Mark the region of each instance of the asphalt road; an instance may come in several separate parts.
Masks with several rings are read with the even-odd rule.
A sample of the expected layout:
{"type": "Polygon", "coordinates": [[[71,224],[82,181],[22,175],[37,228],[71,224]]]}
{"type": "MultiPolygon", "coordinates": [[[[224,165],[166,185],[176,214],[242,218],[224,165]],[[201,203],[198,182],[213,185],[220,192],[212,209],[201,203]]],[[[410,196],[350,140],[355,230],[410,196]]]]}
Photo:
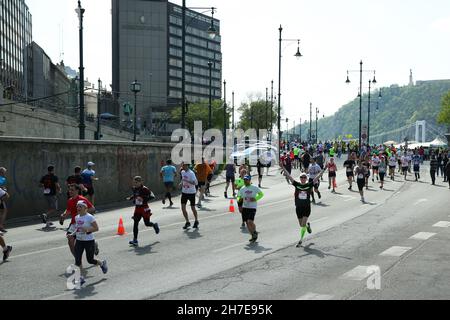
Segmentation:
{"type": "Polygon", "coordinates": [[[228,212],[229,201],[223,198],[223,185],[211,187],[212,196],[204,204],[204,209],[200,210],[200,227],[198,231],[182,231],[183,222],[178,197],[172,209],[163,208],[160,202],[152,203],[152,221],[160,223],[161,231],[159,235],[141,225],[138,248],[129,247],[128,242],[132,237],[132,208],[108,211],[96,215],[100,230],[96,235],[100,248],[100,258],[108,259],[109,271],[105,276],[98,267],[86,267],[86,283],[81,290],[68,290],[66,268],[74,262],[67,246],[64,231],[58,223],[56,229],[43,232],[41,224],[9,229],[5,240],[14,247],[9,262],[0,263],[0,299],[277,299],[450,299],[450,221],[450,189],[439,177],[437,186],[431,186],[424,165],[422,182],[413,182],[410,174],[406,182],[398,176],[395,182],[387,181],[383,192],[378,188],[379,184],[370,182],[370,190],[366,191],[366,204],[360,203],[358,192],[348,191],[341,160],[338,175],[338,194],[331,194],[325,182],[321,184],[322,200],[313,207],[310,219],[313,233],[306,236],[303,247],[295,248],[299,238],[299,228],[294,209],[293,189],[279,173],[263,178],[264,199],[260,200],[255,222],[260,235],[257,243],[249,245],[249,233],[240,229],[241,215],[228,212]],[[120,215],[124,218],[127,236],[115,236],[120,215]],[[368,279],[378,279],[371,282],[373,289],[368,289],[368,279]]]}

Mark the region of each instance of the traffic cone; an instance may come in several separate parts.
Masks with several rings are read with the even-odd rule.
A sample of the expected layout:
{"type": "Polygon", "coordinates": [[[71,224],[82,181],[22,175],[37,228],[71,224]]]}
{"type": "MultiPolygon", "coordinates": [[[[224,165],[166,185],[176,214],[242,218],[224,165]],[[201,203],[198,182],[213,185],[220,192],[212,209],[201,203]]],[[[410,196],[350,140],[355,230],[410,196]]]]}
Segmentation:
{"type": "Polygon", "coordinates": [[[234,200],[232,199],[230,200],[229,211],[231,213],[235,213],[235,211],[234,200]]]}
{"type": "Polygon", "coordinates": [[[118,228],[117,235],[121,235],[121,236],[126,234],[125,227],[124,229],[123,221],[122,217],[120,217],[119,224],[118,228]]]}

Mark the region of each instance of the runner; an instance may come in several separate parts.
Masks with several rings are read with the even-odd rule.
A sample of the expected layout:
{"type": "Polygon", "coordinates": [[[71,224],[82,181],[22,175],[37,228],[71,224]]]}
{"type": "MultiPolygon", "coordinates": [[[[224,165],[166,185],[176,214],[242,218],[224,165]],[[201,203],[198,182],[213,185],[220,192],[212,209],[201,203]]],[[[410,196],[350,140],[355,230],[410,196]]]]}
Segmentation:
{"type": "Polygon", "coordinates": [[[212,173],[211,169],[204,159],[205,158],[202,158],[202,162],[194,167],[194,171],[196,174],[197,178],[199,190],[200,191],[198,204],[197,205],[198,209],[202,207],[201,201],[204,200],[204,196],[206,187],[207,179],[208,175],[212,173]]]}
{"type": "MultiPolygon", "coordinates": [[[[3,257],[3,261],[6,261],[8,258],[12,250],[12,246],[10,246],[6,245],[5,240],[4,242],[3,234],[0,234],[0,246],[2,247],[3,257]]],[[[4,201],[9,198],[9,195],[4,189],[0,188],[0,203],[4,201]]]]}
{"type": "Polygon", "coordinates": [[[287,176],[291,183],[295,188],[295,195],[294,193],[295,200],[296,212],[299,223],[301,228],[300,233],[300,240],[297,245],[297,247],[300,247],[303,241],[304,236],[306,232],[312,233],[311,227],[308,221],[311,211],[310,197],[313,193],[314,184],[319,182],[320,177],[324,171],[323,171],[316,177],[308,182],[308,177],[306,173],[300,173],[300,182],[295,181],[289,173],[285,169],[284,171],[285,175],[287,176]]]}
{"type": "Polygon", "coordinates": [[[447,180],[447,181],[449,184],[449,189],[450,187],[450,161],[448,162],[447,162],[445,170],[446,170],[447,180]]]}
{"type": "MultiPolygon", "coordinates": [[[[281,156],[281,161],[283,164],[283,166],[289,173],[290,174],[292,170],[292,163],[289,156],[284,153],[283,154],[282,158],[281,156]]],[[[289,184],[289,182],[286,176],[286,180],[289,184]]]]}
{"type": "Polygon", "coordinates": [[[436,173],[438,166],[438,162],[435,155],[433,155],[431,156],[430,165],[430,174],[432,182],[432,185],[435,185],[436,173]]]}
{"type": "Polygon", "coordinates": [[[86,197],[87,197],[92,204],[95,204],[95,199],[93,182],[98,180],[99,179],[95,177],[96,173],[93,169],[93,167],[96,164],[92,162],[88,162],[87,167],[81,174],[81,175],[83,179],[83,185],[85,186],[86,190],[87,191],[82,194],[86,197]]]}
{"type": "Polygon", "coordinates": [[[400,159],[400,161],[402,169],[402,173],[404,176],[405,181],[407,176],[409,164],[409,160],[405,151],[403,155],[400,159]]]}
{"type": "Polygon", "coordinates": [[[300,163],[299,156],[300,150],[299,146],[296,146],[293,151],[294,151],[294,169],[299,169],[300,167],[300,163]]]}
{"type": "Polygon", "coordinates": [[[419,156],[417,151],[415,151],[415,153],[412,158],[413,169],[414,171],[415,177],[415,181],[418,181],[420,178],[420,168],[421,160],[420,156],[419,156]]]}
{"type": "MultiPolygon", "coordinates": [[[[6,198],[5,196],[4,200],[0,200],[0,232],[6,233],[8,231],[3,227],[5,227],[5,223],[7,214],[7,207],[6,198]]],[[[0,190],[2,190],[7,193],[6,182],[7,184],[6,174],[7,170],[3,167],[0,167],[0,190]]]]}
{"type": "Polygon", "coordinates": [[[235,188],[235,181],[236,165],[233,163],[229,163],[225,166],[226,176],[226,184],[224,193],[224,197],[227,199],[228,198],[227,191],[231,181],[233,194],[233,199],[236,195],[235,188]]]}
{"type": "Polygon", "coordinates": [[[257,203],[264,195],[262,191],[258,187],[251,185],[251,176],[247,174],[244,179],[245,186],[239,190],[238,195],[238,202],[241,198],[243,202],[242,211],[242,216],[246,223],[248,231],[252,236],[249,241],[252,243],[256,242],[258,237],[258,233],[256,230],[256,226],[254,222],[257,207],[257,203]]]}
{"type": "Polygon", "coordinates": [[[311,159],[311,157],[308,151],[306,149],[302,157],[302,162],[304,171],[306,172],[306,171],[309,167],[311,159]]]}
{"type": "MultiPolygon", "coordinates": [[[[316,163],[318,164],[322,171],[324,168],[324,163],[326,163],[326,159],[324,155],[322,150],[320,150],[318,155],[315,158],[316,163]]],[[[323,181],[323,178],[322,179],[323,181]]]]}
{"type": "Polygon", "coordinates": [[[176,167],[172,165],[172,161],[170,159],[166,161],[166,165],[162,167],[161,171],[160,172],[160,176],[163,180],[164,186],[165,184],[166,193],[162,201],[162,202],[165,206],[166,199],[168,198],[170,202],[170,207],[173,206],[172,197],[171,192],[173,191],[174,183],[174,179],[176,176],[176,167]]]}
{"type": "Polygon", "coordinates": [[[205,191],[205,193],[209,198],[210,194],[210,185],[212,181],[217,164],[217,162],[213,159],[214,160],[210,160],[209,164],[208,164],[211,170],[207,177],[207,181],[205,191]]]}
{"type": "Polygon", "coordinates": [[[361,195],[361,202],[365,203],[364,195],[364,191],[363,191],[366,181],[367,169],[363,164],[361,160],[358,160],[358,165],[355,169],[355,175],[357,178],[357,183],[360,195],[361,195]]]}
{"type": "Polygon", "coordinates": [[[186,209],[186,205],[189,200],[191,209],[195,218],[194,228],[198,228],[199,224],[198,219],[198,215],[195,207],[196,195],[196,186],[198,183],[195,173],[191,170],[187,164],[183,164],[183,169],[181,172],[181,181],[180,185],[182,186],[182,195],[181,200],[182,212],[184,217],[186,221],[185,225],[183,228],[184,230],[188,229],[191,225],[189,221],[188,214],[186,209]]]}
{"type": "Polygon", "coordinates": [[[378,155],[379,154],[374,153],[371,160],[372,170],[372,181],[373,183],[376,175],[377,182],[379,179],[379,165],[381,161],[378,155]]]}
{"type": "Polygon", "coordinates": [[[47,205],[47,212],[41,215],[42,221],[46,225],[45,228],[50,228],[53,224],[52,222],[48,221],[50,216],[54,213],[56,213],[58,209],[58,201],[57,194],[61,194],[61,188],[58,182],[58,177],[54,173],[54,166],[51,165],[47,167],[48,173],[41,178],[40,182],[40,186],[43,190],[44,197],[46,201],[47,205]]]}
{"type": "Polygon", "coordinates": [[[369,154],[368,154],[363,158],[364,160],[362,162],[364,167],[366,168],[365,183],[366,190],[368,190],[369,189],[368,184],[369,179],[370,175],[370,165],[369,154]]]}
{"type": "MultiPolygon", "coordinates": [[[[74,184],[79,185],[82,191],[83,192],[87,192],[87,189],[84,187],[83,182],[83,178],[81,175],[81,167],[77,166],[74,169],[74,175],[69,176],[66,180],[66,186],[68,189],[70,185],[74,184]]],[[[67,197],[68,199],[71,197],[69,193],[69,191],[67,191],[67,197]]],[[[75,214],[76,212],[76,205],[75,207],[75,214]]]]}
{"type": "Polygon", "coordinates": [[[143,218],[145,226],[154,228],[156,234],[159,234],[160,231],[158,223],[153,223],[149,220],[152,214],[148,204],[148,201],[154,200],[155,196],[148,187],[144,186],[142,177],[136,176],[133,180],[133,195],[127,198],[127,200],[133,200],[135,205],[135,209],[134,214],[132,218],[134,220],[133,233],[133,240],[128,243],[134,246],[138,246],[138,242],[139,222],[143,218]]]}
{"type": "MultiPolygon", "coordinates": [[[[322,170],[318,164],[316,163],[314,158],[311,158],[311,163],[308,169],[309,179],[310,182],[313,182],[314,179],[319,176],[322,171],[322,170]]],[[[320,180],[318,179],[313,183],[314,189],[315,190],[311,194],[313,204],[314,203],[316,203],[314,195],[314,192],[318,193],[318,198],[321,199],[321,193],[319,192],[320,180]]]]}
{"type": "Polygon", "coordinates": [[[378,167],[378,172],[380,180],[381,186],[380,184],[380,189],[383,189],[385,174],[386,176],[387,167],[386,162],[386,158],[383,156],[381,156],[380,161],[378,167]]]}
{"type": "Polygon", "coordinates": [[[353,175],[354,168],[356,164],[354,158],[354,153],[350,153],[348,158],[344,163],[343,165],[346,169],[346,174],[349,185],[349,186],[348,190],[352,190],[352,185],[354,174],[353,175]]]}
{"type": "MultiPolygon", "coordinates": [[[[235,184],[235,189],[239,192],[240,189],[245,186],[244,179],[244,178],[247,174],[247,170],[243,169],[245,170],[241,170],[238,179],[236,179],[235,184]]],[[[238,209],[242,216],[242,220],[241,229],[245,228],[245,222],[244,217],[242,214],[243,203],[243,199],[237,199],[238,209]]]]}
{"type": "Polygon", "coordinates": [[[395,175],[395,171],[397,163],[396,155],[394,153],[390,153],[392,154],[389,157],[389,172],[390,178],[393,182],[394,181],[395,175]]]}
{"type": "Polygon", "coordinates": [[[337,186],[336,181],[336,177],[337,167],[335,162],[334,161],[334,157],[331,157],[329,162],[327,163],[326,168],[325,170],[329,170],[328,171],[329,184],[328,189],[331,189],[331,185],[333,187],[332,189],[332,193],[333,193],[337,192],[335,190],[337,186]]]}
{"type": "Polygon", "coordinates": [[[257,161],[257,165],[258,181],[258,187],[261,188],[261,186],[263,175],[264,167],[259,159],[257,161]]]}
{"type": "MultiPolygon", "coordinates": [[[[78,214],[75,219],[75,231],[67,237],[76,237],[75,248],[75,265],[80,268],[81,273],[82,271],[82,260],[83,252],[86,251],[86,257],[89,264],[99,266],[104,274],[107,274],[108,269],[106,260],[101,261],[94,258],[95,244],[95,238],[93,233],[99,230],[95,217],[88,213],[87,212],[87,204],[83,201],[79,201],[77,204],[77,212],[78,214]]],[[[84,285],[85,280],[82,275],[80,278],[80,285],[84,285]]]]}
{"type": "MultiPolygon", "coordinates": [[[[60,217],[59,224],[63,225],[66,218],[70,216],[71,217],[71,221],[67,230],[67,236],[75,232],[76,225],[75,224],[75,219],[77,215],[77,203],[80,201],[84,201],[86,204],[88,213],[93,214],[95,213],[95,208],[85,197],[80,195],[81,193],[81,188],[79,184],[70,184],[68,190],[68,192],[70,197],[67,201],[67,206],[65,211],[60,217]]],[[[71,252],[75,257],[75,244],[76,236],[72,237],[68,237],[68,244],[71,252]]],[[[97,242],[96,241],[95,251],[95,255],[98,255],[99,251],[97,242]]]]}

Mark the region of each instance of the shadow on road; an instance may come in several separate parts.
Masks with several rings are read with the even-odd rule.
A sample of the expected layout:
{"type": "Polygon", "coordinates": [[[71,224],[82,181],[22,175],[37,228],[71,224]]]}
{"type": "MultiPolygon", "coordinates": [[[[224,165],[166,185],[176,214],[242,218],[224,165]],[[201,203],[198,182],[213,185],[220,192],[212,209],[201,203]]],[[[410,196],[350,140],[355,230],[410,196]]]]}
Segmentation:
{"type": "Polygon", "coordinates": [[[211,209],[201,206],[203,207],[199,208],[197,206],[197,210],[199,211],[214,212],[218,210],[214,209],[211,209]]]}
{"type": "Polygon", "coordinates": [[[194,229],[193,231],[185,230],[184,233],[191,239],[197,239],[203,237],[200,233],[198,229],[194,229]]]}
{"type": "Polygon", "coordinates": [[[180,210],[180,207],[164,207],[161,209],[166,210],[180,210]]]}
{"type": "Polygon", "coordinates": [[[299,257],[301,257],[309,255],[314,255],[320,258],[324,258],[327,256],[340,258],[348,260],[352,260],[351,258],[342,256],[325,253],[322,251],[318,249],[311,248],[311,246],[315,245],[315,243],[309,243],[307,246],[303,247],[304,251],[308,253],[307,255],[303,255],[299,257]]]}
{"type": "Polygon", "coordinates": [[[245,246],[245,249],[248,251],[254,251],[255,255],[256,254],[272,250],[272,248],[266,248],[262,246],[260,246],[258,242],[254,242],[256,243],[250,243],[245,246]]]}
{"type": "Polygon", "coordinates": [[[158,253],[156,252],[152,252],[153,246],[158,244],[161,242],[157,241],[153,243],[143,247],[134,247],[133,250],[129,250],[129,251],[133,251],[139,256],[149,254],[158,253]]]}
{"type": "Polygon", "coordinates": [[[323,207],[327,207],[331,206],[324,203],[320,202],[319,203],[315,203],[315,206],[323,207]]]}
{"type": "Polygon", "coordinates": [[[91,297],[97,294],[99,292],[95,292],[95,286],[100,284],[107,280],[108,279],[102,279],[94,283],[89,284],[85,284],[80,290],[75,290],[74,293],[74,298],[78,300],[78,299],[82,299],[86,298],[91,297]]]}
{"type": "MultiPolygon", "coordinates": [[[[51,226],[53,227],[45,227],[37,229],[36,229],[37,231],[46,232],[52,232],[62,230],[58,228],[55,226],[51,226]]],[[[65,229],[61,229],[63,230],[65,229]]]]}

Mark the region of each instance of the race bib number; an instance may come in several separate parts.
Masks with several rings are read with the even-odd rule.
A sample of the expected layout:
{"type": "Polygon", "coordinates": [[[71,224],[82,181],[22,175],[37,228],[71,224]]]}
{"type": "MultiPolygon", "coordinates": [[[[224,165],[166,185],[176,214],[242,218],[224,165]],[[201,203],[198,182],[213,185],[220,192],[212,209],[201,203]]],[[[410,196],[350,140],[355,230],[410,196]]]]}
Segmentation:
{"type": "Polygon", "coordinates": [[[137,205],[143,205],[143,199],[141,198],[136,198],[135,203],[137,205]]]}
{"type": "Polygon", "coordinates": [[[44,189],[44,194],[50,194],[51,193],[51,189],[47,188],[44,189]]]}
{"type": "Polygon", "coordinates": [[[301,191],[300,193],[299,191],[298,198],[301,200],[306,200],[307,198],[307,192],[301,191]]]}
{"type": "Polygon", "coordinates": [[[358,179],[363,179],[364,177],[364,175],[360,173],[359,175],[358,173],[358,179]]]}
{"type": "Polygon", "coordinates": [[[346,171],[348,172],[352,172],[352,169],[347,167],[346,171]]]}

